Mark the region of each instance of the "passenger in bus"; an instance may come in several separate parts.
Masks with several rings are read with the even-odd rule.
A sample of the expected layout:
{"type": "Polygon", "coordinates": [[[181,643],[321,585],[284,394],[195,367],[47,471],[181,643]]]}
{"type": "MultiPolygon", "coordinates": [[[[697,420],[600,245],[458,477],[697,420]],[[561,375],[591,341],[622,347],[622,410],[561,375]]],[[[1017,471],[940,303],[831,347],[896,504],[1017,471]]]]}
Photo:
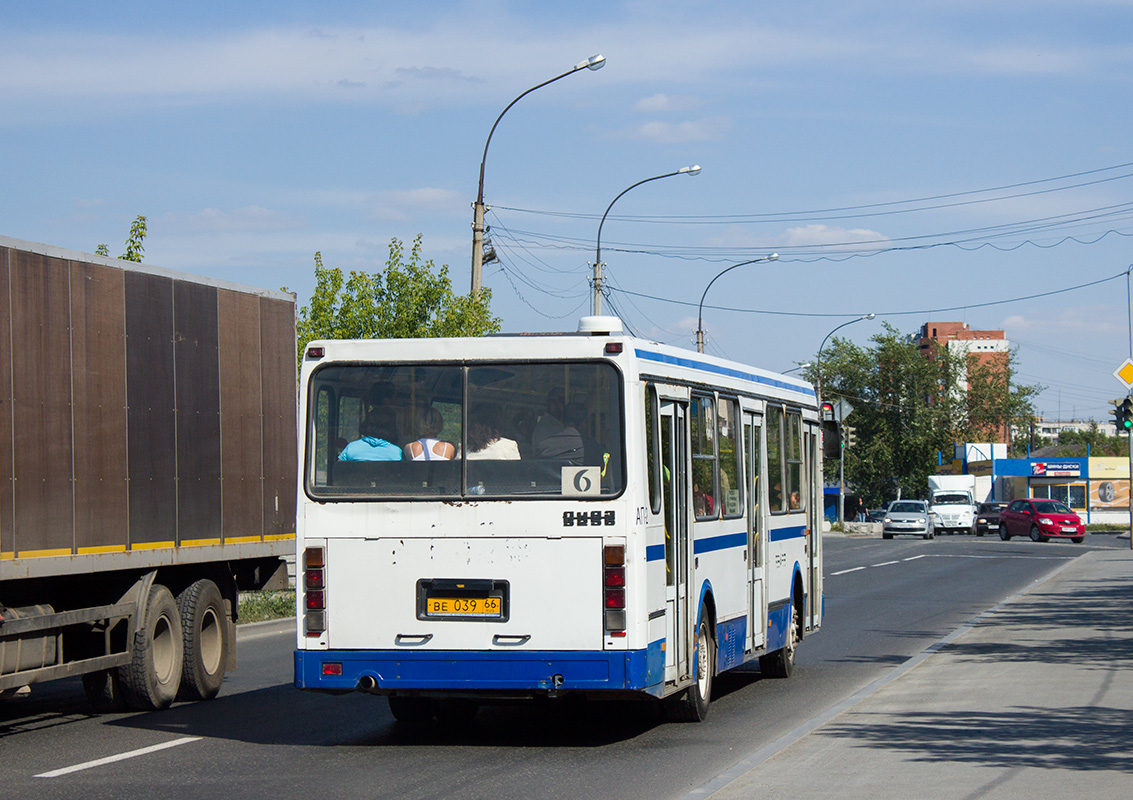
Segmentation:
{"type": "Polygon", "coordinates": [[[407,444],[404,448],[406,459],[416,461],[427,460],[452,460],[456,454],[456,447],[450,442],[437,439],[444,425],[443,417],[435,407],[418,408],[414,415],[414,429],[420,438],[407,444]]]}
{"type": "Polygon", "coordinates": [[[365,400],[364,414],[369,415],[384,410],[387,419],[392,426],[392,430],[387,431],[394,437],[389,441],[404,441],[406,437],[402,436],[404,420],[402,418],[405,410],[397,402],[397,391],[395,385],[390,381],[377,381],[371,385],[365,400]]]}
{"type": "Polygon", "coordinates": [[[512,419],[511,432],[516,441],[523,459],[533,457],[532,448],[532,436],[537,421],[534,412],[529,409],[522,409],[513,415],[512,419]]]}
{"type": "Polygon", "coordinates": [[[713,497],[702,490],[698,482],[694,481],[693,488],[693,495],[695,516],[698,517],[714,516],[713,510],[714,504],[713,497]]]}
{"type": "MultiPolygon", "coordinates": [[[[538,458],[556,459],[576,464],[582,464],[586,452],[584,439],[580,431],[584,428],[587,414],[585,406],[581,403],[573,402],[565,405],[562,412],[564,419],[563,427],[541,440],[535,451],[538,458]]],[[[593,442],[592,449],[597,450],[597,442],[593,442]]],[[[594,457],[600,460],[600,454],[594,457]]],[[[598,460],[595,465],[602,462],[598,460]]]]}
{"type": "Polygon", "coordinates": [[[402,448],[392,442],[396,437],[396,427],[392,410],[379,408],[372,413],[365,415],[359,425],[360,438],[347,444],[338,457],[338,461],[402,461],[402,448]]]}
{"type": "Polygon", "coordinates": [[[469,451],[465,457],[470,460],[519,460],[521,456],[516,440],[503,437],[498,420],[498,414],[494,408],[485,406],[474,409],[469,418],[467,437],[469,451]]]}
{"type": "Polygon", "coordinates": [[[564,415],[564,390],[560,387],[554,387],[547,393],[545,411],[539,416],[532,433],[532,448],[535,458],[547,458],[552,457],[546,454],[547,448],[546,443],[548,439],[560,433],[565,426],[562,420],[564,415]]]}

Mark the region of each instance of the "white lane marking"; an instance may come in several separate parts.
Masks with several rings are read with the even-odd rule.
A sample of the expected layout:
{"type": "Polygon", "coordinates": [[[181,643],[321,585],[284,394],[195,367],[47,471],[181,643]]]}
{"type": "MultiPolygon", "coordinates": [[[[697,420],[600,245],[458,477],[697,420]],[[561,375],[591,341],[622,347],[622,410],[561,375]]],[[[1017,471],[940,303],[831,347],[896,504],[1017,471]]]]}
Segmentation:
{"type": "Polygon", "coordinates": [[[852,568],[836,572],[830,573],[829,576],[836,576],[863,570],[868,568],[865,566],[860,566],[858,567],[852,568]]]}
{"type": "Polygon", "coordinates": [[[896,561],[890,561],[866,566],[862,566],[826,573],[825,577],[834,577],[870,568],[879,567],[931,557],[936,558],[961,558],[991,560],[1005,559],[1028,560],[1073,560],[1078,556],[1032,556],[1014,555],[1004,556],[931,553],[933,554],[923,554],[896,561]]]}
{"type": "Polygon", "coordinates": [[[53,778],[96,767],[148,754],[181,745],[201,740],[204,737],[184,737],[179,739],[103,758],[39,774],[34,776],[38,778],[53,778]]]}

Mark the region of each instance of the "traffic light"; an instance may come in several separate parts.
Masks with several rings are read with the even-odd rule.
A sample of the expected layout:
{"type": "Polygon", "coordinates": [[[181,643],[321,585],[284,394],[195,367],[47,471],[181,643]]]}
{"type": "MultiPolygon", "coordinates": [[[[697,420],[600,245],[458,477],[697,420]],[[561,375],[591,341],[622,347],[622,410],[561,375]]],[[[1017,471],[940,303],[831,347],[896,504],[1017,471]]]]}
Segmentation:
{"type": "Polygon", "coordinates": [[[1133,427],[1133,397],[1127,397],[1115,403],[1115,419],[1118,432],[1129,432],[1133,427]]]}
{"type": "Polygon", "coordinates": [[[838,422],[835,418],[834,405],[830,402],[822,402],[821,415],[823,430],[823,458],[834,459],[839,457],[841,446],[841,435],[838,422]]]}
{"type": "Polygon", "coordinates": [[[856,443],[856,430],[853,426],[845,425],[843,435],[843,447],[850,448],[856,443]]]}

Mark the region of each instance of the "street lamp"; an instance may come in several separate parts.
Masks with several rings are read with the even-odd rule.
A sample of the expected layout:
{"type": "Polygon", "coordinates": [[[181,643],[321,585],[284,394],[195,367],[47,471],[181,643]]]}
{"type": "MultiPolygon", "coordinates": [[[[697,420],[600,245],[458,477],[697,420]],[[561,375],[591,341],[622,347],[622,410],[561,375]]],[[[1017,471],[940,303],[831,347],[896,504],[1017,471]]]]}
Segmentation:
{"type": "Polygon", "coordinates": [[[637,182],[625,189],[613,199],[602,216],[598,230],[597,239],[596,258],[593,269],[592,310],[592,315],[601,316],[602,265],[600,251],[601,233],[606,217],[613,206],[620,198],[631,190],[645,183],[681,174],[698,175],[702,168],[698,165],[683,167],[676,171],[651,177],[637,182]]]}
{"type": "MultiPolygon", "coordinates": [[[[875,318],[875,313],[871,312],[841,324],[829,332],[823,339],[817,354],[815,362],[817,377],[817,397],[820,409],[822,402],[822,378],[821,359],[822,351],[826,343],[834,333],[847,326],[863,320],[871,320],[875,318]]],[[[839,457],[839,470],[838,519],[839,524],[844,523],[844,447],[840,447],[839,457]]],[[[838,421],[841,427],[842,420],[840,414],[838,421]]]]}
{"type": "Polygon", "coordinates": [[[503,116],[522,98],[534,91],[583,69],[598,70],[604,66],[606,59],[601,55],[594,55],[584,61],[580,62],[569,70],[555,77],[528,89],[509,103],[496,119],[489,133],[480,166],[478,192],[474,206],[473,243],[471,279],[471,291],[474,296],[478,296],[480,291],[483,261],[483,245],[485,205],[483,200],[485,164],[489,145],[493,134],[503,116]]]}
{"type": "Polygon", "coordinates": [[[778,253],[773,253],[769,255],[757,258],[735,264],[725,269],[712,278],[706,287],[701,297],[698,309],[697,346],[697,350],[700,354],[704,352],[704,334],[702,322],[702,311],[705,298],[709,289],[716,280],[731,270],[739,267],[756,263],[777,261],[779,257],[778,253]]]}

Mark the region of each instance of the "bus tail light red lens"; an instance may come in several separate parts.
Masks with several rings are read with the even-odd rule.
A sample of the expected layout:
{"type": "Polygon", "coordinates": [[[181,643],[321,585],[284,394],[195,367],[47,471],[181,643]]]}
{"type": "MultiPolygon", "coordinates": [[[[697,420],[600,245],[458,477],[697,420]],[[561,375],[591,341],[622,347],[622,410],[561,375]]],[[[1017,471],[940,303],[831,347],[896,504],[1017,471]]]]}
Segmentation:
{"type": "Polygon", "coordinates": [[[318,638],[326,631],[325,562],[325,553],[323,547],[307,547],[304,552],[303,562],[304,570],[304,604],[305,608],[304,627],[306,636],[318,638]]]}
{"type": "Polygon", "coordinates": [[[626,572],[625,545],[606,545],[603,552],[604,572],[603,586],[604,590],[604,621],[606,631],[613,636],[624,636],[626,628],[626,572]]]}

